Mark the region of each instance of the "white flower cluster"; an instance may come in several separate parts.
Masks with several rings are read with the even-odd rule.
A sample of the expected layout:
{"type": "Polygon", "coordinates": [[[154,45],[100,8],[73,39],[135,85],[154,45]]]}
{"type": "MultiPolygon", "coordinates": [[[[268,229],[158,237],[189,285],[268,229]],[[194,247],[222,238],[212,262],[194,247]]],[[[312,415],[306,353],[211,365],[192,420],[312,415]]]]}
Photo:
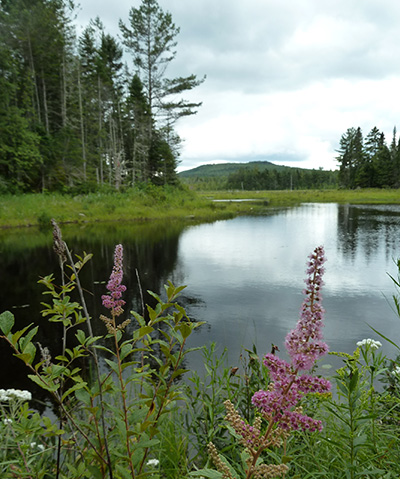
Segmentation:
{"type": "Polygon", "coordinates": [[[45,450],[45,446],[42,444],[37,444],[36,442],[32,442],[30,445],[31,448],[34,449],[36,448],[40,450],[40,451],[44,451],[45,450]]]}
{"type": "Polygon", "coordinates": [[[150,459],[147,461],[147,465],[149,466],[153,466],[155,467],[159,465],[159,460],[155,459],[150,459]]]}
{"type": "Polygon", "coordinates": [[[32,399],[32,395],[29,391],[25,390],[13,389],[0,389],[0,401],[2,402],[9,401],[14,399],[18,399],[26,401],[28,401],[32,399]]]}
{"type": "Polygon", "coordinates": [[[369,338],[367,339],[363,339],[363,340],[356,343],[357,347],[361,347],[365,345],[370,348],[373,349],[377,349],[381,347],[382,347],[382,343],[369,338]]]}
{"type": "Polygon", "coordinates": [[[13,422],[14,421],[10,418],[4,418],[3,420],[3,424],[6,425],[12,424],[13,422]]]}
{"type": "Polygon", "coordinates": [[[397,378],[399,378],[400,380],[400,366],[395,366],[393,370],[392,369],[391,374],[397,378]]]}

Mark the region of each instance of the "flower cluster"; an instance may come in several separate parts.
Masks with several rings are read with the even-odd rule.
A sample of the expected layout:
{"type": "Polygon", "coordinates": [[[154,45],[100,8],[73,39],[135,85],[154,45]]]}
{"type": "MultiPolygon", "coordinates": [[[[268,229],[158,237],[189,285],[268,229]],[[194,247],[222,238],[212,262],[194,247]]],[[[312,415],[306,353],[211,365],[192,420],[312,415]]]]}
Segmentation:
{"type": "Polygon", "coordinates": [[[31,444],[30,442],[30,448],[33,449],[37,448],[38,449],[43,452],[45,450],[45,446],[42,444],[37,444],[36,442],[32,442],[31,444]]]}
{"type": "Polygon", "coordinates": [[[306,296],[302,305],[300,318],[295,329],[288,333],[285,342],[286,348],[292,360],[292,364],[295,369],[308,370],[314,365],[315,361],[328,352],[328,348],[325,342],[322,341],[322,331],[324,310],[321,304],[321,288],[323,284],[322,277],[325,270],[323,266],[325,262],[324,251],[323,247],[317,247],[309,257],[307,273],[306,286],[304,293],[306,296]]]}
{"type": "Polygon", "coordinates": [[[366,346],[367,348],[374,349],[380,349],[378,348],[382,347],[382,343],[380,341],[376,341],[372,339],[368,338],[369,339],[364,339],[361,341],[359,341],[355,344],[359,347],[361,347],[366,346]]]}
{"type": "Polygon", "coordinates": [[[330,382],[324,379],[306,374],[300,375],[299,370],[310,370],[314,365],[316,360],[328,352],[328,347],[322,339],[322,331],[324,310],[321,304],[321,288],[323,284],[322,278],[325,259],[323,247],[317,247],[309,257],[307,272],[306,287],[304,292],[306,297],[302,305],[300,317],[295,329],[289,332],[285,341],[286,348],[291,359],[290,363],[276,356],[272,353],[265,355],[264,364],[269,370],[272,381],[267,391],[261,390],[253,395],[252,401],[253,405],[260,409],[264,416],[270,418],[282,428],[288,430],[295,430],[300,429],[313,431],[322,429],[322,423],[303,414],[297,406],[302,397],[308,393],[324,393],[330,390],[330,382]]]}
{"type": "Polygon", "coordinates": [[[391,375],[395,377],[400,379],[400,366],[395,366],[393,370],[391,371],[391,375]]]}
{"type": "Polygon", "coordinates": [[[25,390],[13,389],[0,389],[0,402],[4,402],[11,401],[17,399],[25,401],[28,401],[32,399],[32,395],[29,391],[25,390]]]}
{"type": "Polygon", "coordinates": [[[122,293],[126,291],[126,286],[122,285],[123,269],[123,246],[120,244],[115,247],[114,264],[112,272],[109,280],[107,286],[108,294],[102,296],[102,302],[103,306],[111,310],[114,317],[115,316],[120,316],[123,312],[122,306],[125,304],[125,301],[121,299],[122,293]]]}

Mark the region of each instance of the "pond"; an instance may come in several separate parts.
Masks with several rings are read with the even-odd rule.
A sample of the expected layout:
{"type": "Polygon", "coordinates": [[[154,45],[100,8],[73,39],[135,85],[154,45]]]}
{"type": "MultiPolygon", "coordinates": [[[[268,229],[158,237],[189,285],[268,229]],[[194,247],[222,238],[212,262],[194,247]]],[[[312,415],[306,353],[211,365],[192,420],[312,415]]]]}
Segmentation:
{"type": "MultiPolygon", "coordinates": [[[[190,339],[190,346],[201,346],[215,340],[220,352],[227,346],[229,365],[236,366],[242,349],[256,346],[260,355],[271,350],[271,343],[277,344],[282,352],[285,334],[296,325],[302,300],[307,257],[316,246],[324,245],[327,257],[323,303],[326,310],[324,336],[331,350],[352,352],[357,341],[367,337],[380,338],[370,329],[369,324],[400,345],[400,320],[391,309],[394,286],[388,275],[397,276],[395,261],[400,255],[400,206],[362,206],[327,204],[304,204],[298,207],[271,209],[267,215],[242,217],[210,223],[179,222],[114,224],[77,226],[63,226],[63,236],[74,253],[91,252],[94,256],[82,276],[90,312],[95,321],[95,334],[102,334],[104,325],[96,320],[103,311],[100,298],[112,268],[114,245],[121,242],[124,246],[124,283],[128,288],[125,298],[128,303],[126,310],[142,311],[137,277],[143,289],[161,292],[168,279],[176,285],[186,284],[181,300],[192,319],[205,322],[190,339]]],[[[58,279],[57,260],[52,250],[51,231],[36,231],[31,228],[0,232],[0,311],[9,309],[14,313],[19,329],[30,323],[40,321],[43,330],[37,340],[50,345],[54,356],[61,345],[61,331],[40,317],[43,287],[37,284],[39,277],[54,273],[58,279]]],[[[24,369],[10,356],[7,345],[0,343],[0,358],[9,366],[0,370],[0,388],[28,386],[22,377],[24,369]]],[[[201,356],[195,352],[187,365],[193,369],[202,369],[201,356]]],[[[394,358],[396,350],[386,342],[385,351],[394,358]]]]}

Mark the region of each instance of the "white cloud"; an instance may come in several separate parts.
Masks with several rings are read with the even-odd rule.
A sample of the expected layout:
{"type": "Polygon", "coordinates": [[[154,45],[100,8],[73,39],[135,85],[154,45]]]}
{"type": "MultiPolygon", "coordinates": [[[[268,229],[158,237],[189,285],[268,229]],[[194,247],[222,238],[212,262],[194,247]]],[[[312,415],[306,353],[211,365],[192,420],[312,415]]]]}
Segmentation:
{"type": "MultiPolygon", "coordinates": [[[[174,23],[180,27],[176,59],[168,71],[171,76],[188,74],[207,75],[207,81],[186,97],[191,100],[204,102],[197,115],[183,119],[178,125],[178,131],[184,140],[181,169],[186,169],[206,163],[279,157],[290,166],[335,168],[335,153],[341,134],[349,127],[360,126],[365,136],[374,125],[384,132],[388,141],[398,118],[396,101],[400,79],[400,30],[398,26],[400,7],[398,0],[323,0],[305,0],[301,2],[266,0],[159,0],[160,7],[171,12],[174,23]]],[[[140,1],[99,2],[81,0],[82,10],[79,18],[87,22],[89,18],[99,15],[108,30],[117,36],[119,18],[128,23],[129,8],[140,6],[140,1]]]]}

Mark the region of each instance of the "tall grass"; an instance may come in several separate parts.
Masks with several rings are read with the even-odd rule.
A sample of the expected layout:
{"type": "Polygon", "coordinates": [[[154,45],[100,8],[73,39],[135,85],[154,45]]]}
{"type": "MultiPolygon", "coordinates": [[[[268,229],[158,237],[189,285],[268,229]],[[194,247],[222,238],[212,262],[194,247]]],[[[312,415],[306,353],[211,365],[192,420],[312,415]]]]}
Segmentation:
{"type": "Polygon", "coordinates": [[[0,227],[27,226],[47,226],[52,217],[59,223],[82,223],[135,220],[140,221],[151,219],[196,217],[205,219],[232,215],[234,208],[229,209],[224,205],[218,205],[183,188],[171,188],[147,187],[143,189],[132,189],[125,192],[101,193],[92,193],[75,196],[64,195],[57,193],[39,194],[8,195],[0,197],[0,227]]]}
{"type": "Polygon", "coordinates": [[[330,190],[257,191],[236,191],[194,192],[184,187],[163,187],[147,186],[143,188],[131,189],[124,192],[100,192],[74,196],[57,193],[10,195],[0,196],[0,227],[33,226],[48,226],[52,217],[59,223],[85,223],[115,221],[143,221],[151,219],[179,218],[205,220],[227,218],[242,214],[256,214],[265,213],[269,207],[297,205],[306,202],[326,202],[364,204],[400,204],[400,191],[388,189],[330,190]],[[254,199],[254,202],[215,202],[215,200],[223,200],[246,199],[254,199]]]}
{"type": "Polygon", "coordinates": [[[356,204],[400,204],[400,190],[392,189],[358,189],[354,190],[336,189],[330,190],[312,190],[250,191],[225,191],[203,192],[199,193],[200,196],[211,199],[232,199],[249,198],[267,201],[272,206],[288,206],[310,202],[331,202],[343,204],[349,203],[356,204]]]}

